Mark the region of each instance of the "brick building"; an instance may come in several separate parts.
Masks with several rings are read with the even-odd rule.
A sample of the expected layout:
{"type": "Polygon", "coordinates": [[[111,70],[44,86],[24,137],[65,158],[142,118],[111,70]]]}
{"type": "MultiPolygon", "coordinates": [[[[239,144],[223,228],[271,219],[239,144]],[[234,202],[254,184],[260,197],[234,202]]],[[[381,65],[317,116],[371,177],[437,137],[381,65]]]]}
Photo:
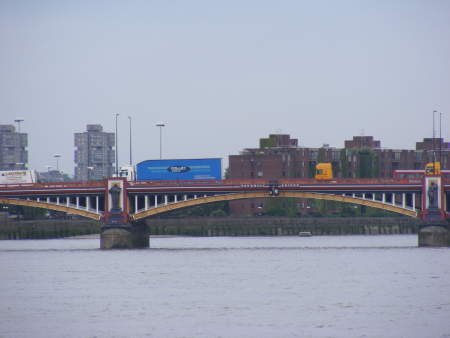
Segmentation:
{"type": "Polygon", "coordinates": [[[373,139],[373,136],[354,136],[352,140],[346,140],[344,144],[346,149],[358,148],[362,148],[377,149],[381,147],[381,142],[373,139]]]}
{"type": "MultiPolygon", "coordinates": [[[[315,165],[320,162],[327,162],[332,164],[335,177],[391,177],[394,170],[399,169],[423,169],[426,163],[433,161],[434,156],[439,160],[439,143],[441,151],[441,167],[447,169],[450,163],[450,144],[438,138],[433,139],[427,138],[421,142],[417,142],[415,150],[401,149],[389,149],[381,148],[381,142],[370,136],[356,136],[351,140],[346,140],[344,148],[336,148],[325,145],[319,148],[298,147],[298,139],[292,139],[288,134],[273,134],[266,138],[262,138],[258,148],[246,148],[238,155],[229,155],[229,178],[241,179],[258,178],[269,180],[276,180],[282,178],[305,178],[314,176],[315,165]],[[433,153],[433,142],[436,149],[433,153]]],[[[256,200],[246,200],[230,202],[230,209],[233,215],[248,216],[264,213],[265,207],[263,198],[256,200]]],[[[308,207],[308,203],[304,201],[298,201],[299,207],[308,207]]]]}

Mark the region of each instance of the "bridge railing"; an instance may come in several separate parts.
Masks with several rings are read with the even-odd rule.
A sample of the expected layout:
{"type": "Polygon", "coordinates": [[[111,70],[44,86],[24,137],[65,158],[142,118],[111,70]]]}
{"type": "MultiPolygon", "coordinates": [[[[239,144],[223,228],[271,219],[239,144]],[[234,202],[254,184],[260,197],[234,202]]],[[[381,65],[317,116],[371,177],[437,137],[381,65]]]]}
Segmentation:
{"type": "Polygon", "coordinates": [[[289,178],[287,179],[282,179],[278,180],[278,185],[287,185],[298,184],[302,185],[315,184],[325,185],[330,184],[339,184],[366,185],[389,184],[421,184],[423,180],[419,179],[403,178],[402,179],[394,178],[337,178],[329,180],[318,180],[311,178],[301,178],[297,179],[289,178]]]}
{"type": "Polygon", "coordinates": [[[416,203],[412,201],[417,196],[413,195],[411,198],[411,200],[412,205],[408,205],[406,202],[406,195],[401,195],[401,202],[397,202],[396,197],[391,195],[391,200],[386,200],[386,193],[384,193],[385,197],[383,199],[383,193],[379,193],[377,198],[376,193],[366,193],[362,194],[355,193],[353,194],[343,194],[343,196],[350,197],[361,200],[372,201],[386,205],[390,205],[394,206],[413,211],[417,211],[421,209],[420,207],[420,203],[416,203]]]}
{"type": "MultiPolygon", "coordinates": [[[[276,181],[276,184],[280,186],[285,185],[301,185],[318,184],[322,185],[339,184],[367,185],[384,184],[421,184],[423,180],[415,178],[351,178],[337,178],[329,180],[317,180],[313,178],[284,178],[276,181]]],[[[235,179],[213,180],[177,180],[151,181],[132,181],[128,182],[130,187],[155,186],[182,186],[186,185],[191,186],[213,185],[222,186],[246,186],[251,185],[266,186],[270,186],[274,184],[272,180],[261,179],[255,178],[257,179],[235,179]]]]}
{"type": "Polygon", "coordinates": [[[50,189],[55,188],[53,189],[68,188],[75,188],[77,189],[85,187],[88,188],[101,188],[105,187],[105,181],[83,181],[79,182],[59,182],[37,183],[32,183],[10,184],[0,184],[0,188],[9,188],[13,189],[28,188],[45,188],[50,189]]]}
{"type": "MultiPolygon", "coordinates": [[[[86,211],[101,215],[103,214],[103,211],[92,208],[88,206],[78,205],[77,205],[73,203],[60,203],[54,202],[40,201],[38,202],[49,204],[65,207],[71,208],[73,209],[86,211]]],[[[32,200],[35,201],[37,200],[32,200]]]]}
{"type": "Polygon", "coordinates": [[[130,209],[130,214],[137,214],[148,210],[155,209],[166,206],[180,203],[188,201],[211,197],[213,196],[230,195],[227,193],[216,193],[212,194],[211,193],[207,194],[203,194],[199,195],[191,194],[182,194],[183,198],[179,199],[170,199],[164,200],[157,204],[150,204],[150,203],[142,208],[136,208],[136,202],[132,196],[129,201],[130,209]],[[183,197],[186,196],[186,198],[183,197]]]}
{"type": "Polygon", "coordinates": [[[250,184],[268,185],[270,181],[263,179],[227,179],[225,180],[177,180],[141,181],[132,181],[128,182],[131,187],[148,186],[186,186],[184,185],[193,186],[220,186],[229,185],[238,186],[250,184]]]}
{"type": "MultiPolygon", "coordinates": [[[[284,185],[301,184],[299,185],[316,184],[324,185],[333,184],[359,184],[363,185],[384,184],[418,184],[422,183],[422,179],[404,178],[337,178],[329,180],[317,180],[313,178],[284,178],[277,180],[277,185],[284,185]]],[[[130,187],[155,186],[180,186],[187,185],[191,186],[214,185],[220,186],[229,185],[233,186],[250,185],[270,186],[274,182],[264,179],[257,178],[253,179],[235,179],[213,180],[177,180],[151,181],[128,181],[127,183],[130,187]]],[[[95,181],[65,182],[59,182],[11,184],[0,184],[0,188],[9,188],[13,189],[22,188],[48,188],[46,189],[75,188],[79,189],[83,187],[90,188],[104,188],[106,185],[106,180],[99,180],[95,181]]],[[[443,177],[443,182],[450,185],[450,177],[443,177]]]]}

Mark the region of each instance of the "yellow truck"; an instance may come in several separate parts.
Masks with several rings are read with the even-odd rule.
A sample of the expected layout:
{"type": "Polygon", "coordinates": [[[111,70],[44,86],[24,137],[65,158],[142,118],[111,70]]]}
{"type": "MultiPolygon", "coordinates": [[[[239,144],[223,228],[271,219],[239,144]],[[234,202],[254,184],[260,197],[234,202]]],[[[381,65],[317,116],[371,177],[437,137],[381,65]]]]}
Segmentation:
{"type": "Polygon", "coordinates": [[[332,164],[330,163],[319,163],[317,164],[316,165],[315,175],[315,179],[320,180],[328,180],[333,179],[333,175],[332,164]]]}
{"type": "Polygon", "coordinates": [[[425,175],[428,176],[436,175],[440,175],[441,171],[441,166],[440,162],[429,162],[431,163],[427,163],[425,167],[425,175]]]}

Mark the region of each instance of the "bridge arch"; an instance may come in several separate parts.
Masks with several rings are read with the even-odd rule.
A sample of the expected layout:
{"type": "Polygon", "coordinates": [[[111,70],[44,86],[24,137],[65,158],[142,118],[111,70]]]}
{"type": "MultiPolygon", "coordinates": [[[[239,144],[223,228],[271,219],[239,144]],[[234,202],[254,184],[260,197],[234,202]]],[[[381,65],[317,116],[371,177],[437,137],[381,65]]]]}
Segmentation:
{"type": "Polygon", "coordinates": [[[49,210],[59,211],[77,215],[96,220],[100,220],[101,215],[96,213],[85,210],[68,207],[67,206],[44,202],[39,202],[31,200],[27,200],[7,198],[0,198],[0,204],[4,204],[13,205],[33,207],[37,208],[41,208],[49,210]]]}
{"type": "Polygon", "coordinates": [[[211,196],[204,197],[182,201],[165,205],[139,212],[130,216],[134,220],[138,220],[155,215],[178,209],[210,203],[243,199],[260,198],[275,198],[279,197],[292,198],[298,198],[327,200],[362,205],[389,211],[407,216],[417,218],[418,214],[416,211],[389,204],[384,203],[380,201],[370,200],[348,196],[328,194],[307,192],[281,192],[276,196],[272,196],[266,191],[259,192],[253,192],[235,193],[211,196]]]}

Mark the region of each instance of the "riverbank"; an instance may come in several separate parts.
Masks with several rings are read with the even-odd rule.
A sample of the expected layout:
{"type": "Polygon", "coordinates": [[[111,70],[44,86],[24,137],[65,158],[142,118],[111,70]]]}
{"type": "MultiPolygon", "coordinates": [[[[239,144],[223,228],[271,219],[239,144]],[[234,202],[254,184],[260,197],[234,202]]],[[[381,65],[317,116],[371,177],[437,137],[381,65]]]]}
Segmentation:
{"type": "MultiPolygon", "coordinates": [[[[296,236],[301,232],[309,232],[314,235],[365,235],[388,234],[408,234],[417,233],[418,226],[421,221],[407,217],[351,218],[301,218],[279,217],[199,217],[197,218],[171,219],[162,219],[154,218],[145,220],[151,236],[289,236],[296,236]]],[[[40,220],[18,221],[7,220],[0,223],[0,240],[17,239],[39,239],[58,238],[99,234],[101,225],[97,222],[86,220],[40,220]]]]}
{"type": "Polygon", "coordinates": [[[38,220],[16,221],[5,221],[0,223],[0,240],[17,239],[44,239],[59,238],[75,236],[94,234],[100,233],[100,225],[98,222],[87,220],[61,220],[54,219],[50,220],[38,220]]]}
{"type": "Polygon", "coordinates": [[[153,218],[145,220],[151,235],[179,235],[202,236],[281,236],[297,235],[301,232],[310,232],[314,235],[347,235],[408,234],[417,233],[420,220],[407,217],[358,217],[350,218],[336,217],[324,218],[258,217],[200,217],[196,218],[172,219],[162,219],[153,218]]]}

